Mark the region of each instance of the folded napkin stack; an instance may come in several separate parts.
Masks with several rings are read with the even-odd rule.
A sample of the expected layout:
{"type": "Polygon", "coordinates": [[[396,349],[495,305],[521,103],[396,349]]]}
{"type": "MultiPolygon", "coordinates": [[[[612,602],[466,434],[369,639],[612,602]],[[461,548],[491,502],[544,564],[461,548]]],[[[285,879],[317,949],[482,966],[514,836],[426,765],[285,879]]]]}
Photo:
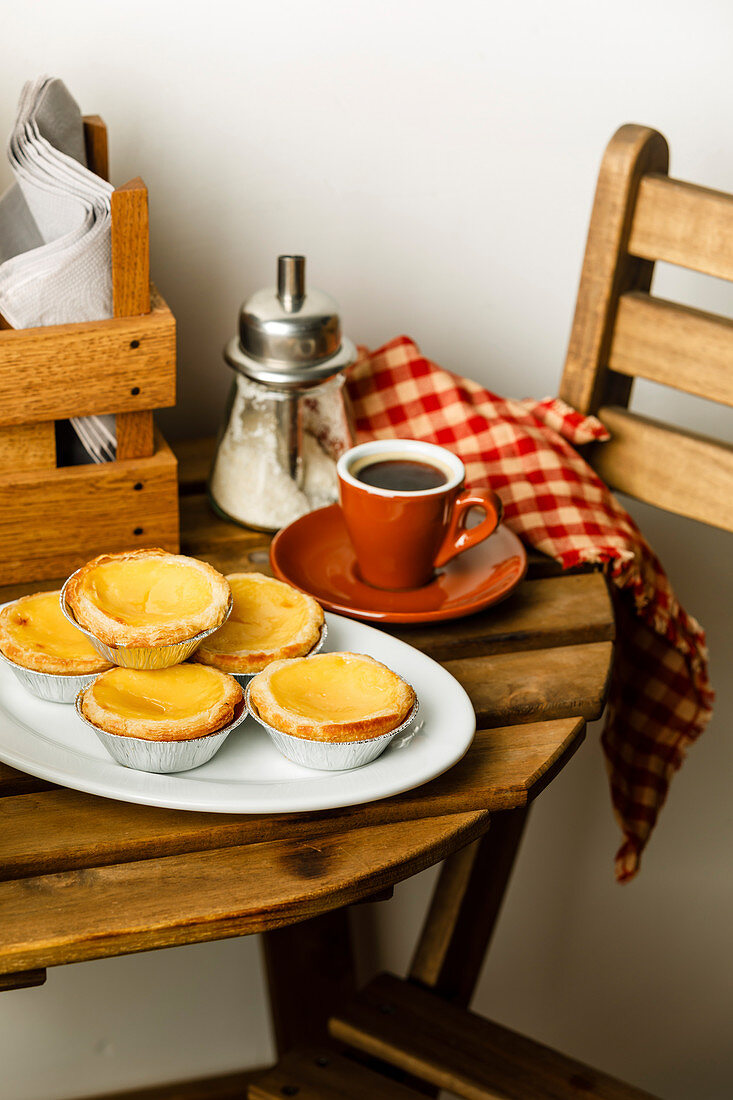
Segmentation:
{"type": "Polygon", "coordinates": [[[617,620],[617,646],[602,741],[607,761],[613,806],[625,839],[616,857],[616,876],[621,882],[632,878],[665,798],[672,773],[681,765],[687,747],[701,734],[711,713],[713,694],[708,680],[705,638],[702,629],[678,604],[662,566],[627,513],[573,447],[610,438],[600,420],[579,414],[557,399],[517,401],[500,398],[475,383],[453,375],[423,358],[413,341],[401,336],[373,353],[363,352],[348,378],[359,443],[370,438],[413,438],[447,447],[463,460],[470,487],[490,486],[503,498],[505,522],[530,545],[557,560],[566,569],[586,563],[602,564],[611,582],[617,620]]]}
{"type": "Polygon", "coordinates": [[[15,182],[0,198],[0,313],[14,329],[105,319],[113,315],[111,264],[111,185],[86,168],[83,122],[78,106],[61,80],[41,77],[24,85],[7,151],[15,182]]]}

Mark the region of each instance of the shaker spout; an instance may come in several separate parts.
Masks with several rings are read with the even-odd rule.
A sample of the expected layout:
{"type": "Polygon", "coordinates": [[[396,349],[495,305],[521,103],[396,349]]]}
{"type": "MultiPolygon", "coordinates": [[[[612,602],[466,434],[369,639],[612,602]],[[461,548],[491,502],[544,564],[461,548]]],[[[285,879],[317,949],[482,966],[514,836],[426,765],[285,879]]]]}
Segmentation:
{"type": "Polygon", "coordinates": [[[279,255],[278,260],[278,298],[284,310],[289,313],[297,312],[305,298],[305,255],[279,255]]]}

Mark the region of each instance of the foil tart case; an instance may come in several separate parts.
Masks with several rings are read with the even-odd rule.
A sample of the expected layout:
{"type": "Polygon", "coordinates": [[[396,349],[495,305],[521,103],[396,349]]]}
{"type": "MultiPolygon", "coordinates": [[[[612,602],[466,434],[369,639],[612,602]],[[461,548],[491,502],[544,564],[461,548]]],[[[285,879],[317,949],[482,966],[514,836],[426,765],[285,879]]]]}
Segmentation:
{"type": "Polygon", "coordinates": [[[196,738],[174,741],[158,741],[112,734],[99,728],[85,717],[81,708],[82,690],[75,697],[75,707],[78,717],[95,732],[100,741],[117,763],[135,770],[158,773],[169,773],[187,771],[199,767],[212,758],[224,743],[228,736],[248,716],[244,702],[238,706],[233,722],[221,729],[196,738]]]}
{"type": "Polygon", "coordinates": [[[372,738],[358,741],[340,742],[325,742],[290,735],[274,728],[263,721],[251,700],[250,684],[245,690],[245,705],[247,711],[257,723],[263,727],[280,753],[292,762],[313,770],[334,771],[352,770],[370,763],[383,753],[393,739],[403,732],[414,722],[419,710],[419,702],[417,697],[407,717],[396,729],[372,738]]]}
{"type": "Polygon", "coordinates": [[[106,645],[91,632],[78,623],[66,600],[66,589],[75,573],[66,580],[61,590],[60,599],[62,613],[77,629],[88,637],[99,654],[114,665],[128,668],[154,670],[170,667],[183,662],[196,650],[202,641],[221,627],[230,616],[233,605],[233,598],[231,594],[225,617],[220,624],[180,642],[168,645],[150,647],[106,645]]]}
{"type": "Polygon", "coordinates": [[[77,694],[94,681],[100,673],[96,672],[81,675],[48,673],[29,669],[19,665],[0,653],[0,658],[12,671],[25,690],[37,698],[55,703],[74,704],[77,694]]]}

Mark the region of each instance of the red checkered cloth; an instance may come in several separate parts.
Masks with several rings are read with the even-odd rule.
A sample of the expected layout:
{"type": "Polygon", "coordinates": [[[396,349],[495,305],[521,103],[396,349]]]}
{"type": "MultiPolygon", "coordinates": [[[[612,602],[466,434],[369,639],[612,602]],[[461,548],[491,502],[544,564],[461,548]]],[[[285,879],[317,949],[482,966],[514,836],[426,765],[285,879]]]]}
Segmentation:
{"type": "Polygon", "coordinates": [[[680,607],[661,564],[627,513],[573,447],[610,438],[598,419],[579,414],[558,399],[518,401],[500,398],[473,382],[453,375],[425,359],[410,338],[399,337],[373,353],[363,351],[347,379],[354,410],[358,441],[373,438],[412,438],[445,446],[462,458],[470,487],[490,486],[503,498],[505,522],[529,544],[569,568],[584,563],[601,563],[612,583],[617,625],[617,645],[602,741],[607,763],[613,807],[625,839],[616,857],[616,876],[621,882],[633,877],[667,792],[671,776],[683,760],[687,746],[700,735],[711,713],[713,694],[708,680],[705,636],[699,624],[680,607]]]}

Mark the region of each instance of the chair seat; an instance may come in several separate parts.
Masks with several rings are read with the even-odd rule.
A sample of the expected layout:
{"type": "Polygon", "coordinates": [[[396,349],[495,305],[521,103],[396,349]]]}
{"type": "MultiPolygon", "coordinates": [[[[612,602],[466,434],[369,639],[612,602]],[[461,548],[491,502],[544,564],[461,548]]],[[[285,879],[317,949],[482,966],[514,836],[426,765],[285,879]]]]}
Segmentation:
{"type": "Polygon", "coordinates": [[[414,1091],[343,1056],[324,1046],[295,1049],[287,1053],[278,1064],[249,1085],[248,1100],[281,1100],[285,1097],[298,1097],[298,1100],[396,1100],[416,1100],[414,1091]]]}
{"type": "Polygon", "coordinates": [[[450,1003],[423,988],[388,974],[382,974],[362,990],[328,1024],[333,1037],[431,1084],[471,1100],[655,1100],[651,1094],[617,1080],[519,1034],[450,1003]]]}

